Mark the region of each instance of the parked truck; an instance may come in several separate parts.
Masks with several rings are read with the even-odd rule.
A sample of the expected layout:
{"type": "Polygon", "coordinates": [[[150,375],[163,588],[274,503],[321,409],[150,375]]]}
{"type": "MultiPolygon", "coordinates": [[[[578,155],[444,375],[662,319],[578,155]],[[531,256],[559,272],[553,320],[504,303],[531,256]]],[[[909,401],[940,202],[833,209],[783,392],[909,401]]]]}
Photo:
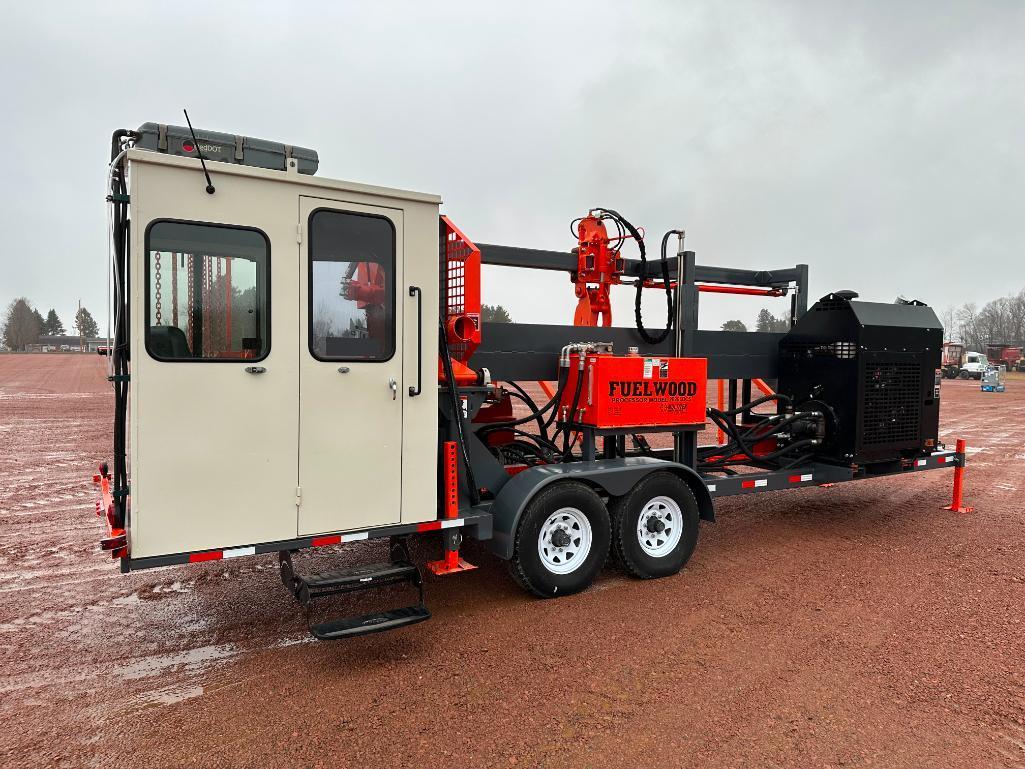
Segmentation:
{"type": "Polygon", "coordinates": [[[965,352],[965,345],[953,342],[944,342],[942,348],[942,358],[941,362],[942,376],[949,379],[957,378],[960,374],[965,352]]]}
{"type": "Polygon", "coordinates": [[[749,270],[697,263],[679,228],[664,233],[659,253],[648,257],[642,230],[612,208],[592,207],[570,225],[574,238],[558,251],[476,243],[442,213],[437,195],[316,177],[318,153],[291,145],[152,123],[113,134],[109,176],[113,324],[109,378],[114,390],[113,459],[94,476],[106,532],[101,544],[125,571],[276,553],[281,580],[304,608],[334,594],[407,583],[419,596],[413,605],[333,619],[308,618],[315,638],[337,639],[394,629],[428,619],[421,568],[406,543],[424,537],[439,556],[422,565],[438,576],[473,569],[459,554],[464,536],[484,542],[527,592],[548,599],[586,590],[610,558],[626,573],[645,580],[679,573],[698,544],[699,520],[714,521],[716,499],[963,466],[965,453],[944,447],[939,436],[941,324],[930,306],[860,301],[853,291],[833,291],[809,307],[807,265],[749,270]],[[481,263],[566,273],[574,284],[563,325],[481,322],[481,263]],[[699,292],[791,297],[789,332],[759,334],[698,329],[699,292]],[[387,541],[387,561],[303,575],[303,553],[375,539],[387,541]],[[608,292],[619,284],[636,291],[634,324],[613,327],[608,292]],[[641,293],[665,293],[667,314],[653,324],[641,318],[641,293]],[[708,379],[729,381],[728,405],[707,407],[708,379]],[[723,443],[699,444],[699,432],[710,422],[725,434],[723,443]],[[755,398],[751,385],[776,379],[777,389],[755,398]],[[530,395],[530,382],[547,392],[540,404],[530,395]]]}
{"type": "Polygon", "coordinates": [[[989,362],[995,366],[1003,365],[1006,371],[1025,371],[1025,357],[1023,357],[1023,349],[1022,345],[1002,344],[995,343],[987,345],[986,352],[986,356],[989,362]]]}
{"type": "Polygon", "coordinates": [[[952,342],[944,342],[942,346],[941,367],[941,375],[945,378],[981,379],[990,363],[987,355],[977,352],[967,351],[965,345],[952,342]]]}

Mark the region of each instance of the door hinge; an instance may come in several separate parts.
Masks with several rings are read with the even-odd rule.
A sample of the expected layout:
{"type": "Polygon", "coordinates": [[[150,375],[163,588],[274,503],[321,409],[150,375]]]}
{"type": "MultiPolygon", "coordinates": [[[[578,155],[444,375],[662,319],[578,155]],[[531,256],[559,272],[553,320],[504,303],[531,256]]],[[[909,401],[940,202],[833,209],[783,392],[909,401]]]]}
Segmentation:
{"type": "Polygon", "coordinates": [[[297,243],[301,244],[303,240],[303,226],[301,223],[297,225],[297,229],[296,233],[297,243]]]}
{"type": "Polygon", "coordinates": [[[295,492],[295,504],[297,507],[301,506],[301,487],[296,487],[295,492]]]}

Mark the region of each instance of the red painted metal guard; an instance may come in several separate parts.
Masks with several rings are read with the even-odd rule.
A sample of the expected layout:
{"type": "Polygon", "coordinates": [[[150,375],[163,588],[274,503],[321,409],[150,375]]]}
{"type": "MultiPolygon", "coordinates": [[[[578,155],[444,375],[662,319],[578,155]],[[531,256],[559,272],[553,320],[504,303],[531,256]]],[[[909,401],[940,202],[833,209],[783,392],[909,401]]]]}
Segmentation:
{"type": "Polygon", "coordinates": [[[446,217],[442,215],[440,226],[440,289],[440,309],[447,335],[450,352],[455,361],[466,364],[481,342],[480,250],[446,217]]]}

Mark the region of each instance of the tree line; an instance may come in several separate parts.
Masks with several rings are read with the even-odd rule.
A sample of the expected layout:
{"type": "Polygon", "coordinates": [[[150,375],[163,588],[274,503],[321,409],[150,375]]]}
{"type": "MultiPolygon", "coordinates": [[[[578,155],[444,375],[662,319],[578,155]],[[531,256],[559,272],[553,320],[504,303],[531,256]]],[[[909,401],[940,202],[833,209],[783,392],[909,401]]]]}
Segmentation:
{"type": "Polygon", "coordinates": [[[983,352],[987,344],[1005,344],[1022,345],[1025,340],[1025,288],[1017,292],[988,302],[980,308],[973,302],[968,302],[958,307],[949,307],[944,310],[940,319],[945,329],[946,340],[963,343],[970,350],[983,352]]]}
{"type": "MultiPolygon", "coordinates": [[[[983,352],[988,344],[1006,344],[1025,346],[1025,288],[1015,293],[989,301],[980,308],[975,302],[967,302],[959,307],[950,306],[940,313],[940,320],[944,328],[944,340],[962,343],[968,350],[983,352]]],[[[755,326],[755,331],[785,332],[789,330],[789,320],[785,317],[776,317],[763,308],[758,314],[755,326]]],[[[748,331],[747,325],[739,320],[728,320],[720,327],[726,331],[748,331]]]]}
{"type": "MultiPolygon", "coordinates": [[[[764,308],[758,313],[755,324],[755,331],[762,332],[772,332],[783,333],[789,330],[790,326],[788,317],[776,317],[768,310],[764,308]]],[[[747,325],[740,320],[733,319],[727,321],[721,325],[721,330],[725,331],[748,332],[747,325]]]]}
{"type": "MultiPolygon", "coordinates": [[[[51,307],[45,318],[33,305],[31,301],[24,297],[18,297],[8,305],[1,328],[4,345],[10,351],[25,351],[31,345],[38,344],[41,336],[58,336],[67,334],[65,327],[55,310],[51,307]]],[[[86,307],[80,307],[75,316],[74,329],[82,337],[97,337],[99,333],[97,323],[86,307]]]]}

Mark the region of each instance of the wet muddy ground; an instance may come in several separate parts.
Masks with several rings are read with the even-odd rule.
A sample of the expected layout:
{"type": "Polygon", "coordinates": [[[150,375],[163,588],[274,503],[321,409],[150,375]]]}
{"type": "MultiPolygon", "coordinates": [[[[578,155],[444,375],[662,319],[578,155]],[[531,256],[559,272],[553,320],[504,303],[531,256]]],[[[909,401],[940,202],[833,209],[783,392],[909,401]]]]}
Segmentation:
{"type": "MultiPolygon", "coordinates": [[[[608,569],[589,592],[557,601],[534,600],[516,589],[501,563],[476,546],[465,553],[480,569],[444,578],[428,577],[427,598],[434,620],[399,632],[332,644],[310,642],[304,615],[283,590],[272,555],[125,574],[96,548],[102,526],[94,514],[91,472],[110,452],[111,401],[101,358],[74,355],[0,356],[0,765],[14,767],[250,767],[531,766],[574,767],[1025,767],[1025,379],[1012,379],[1005,394],[982,394],[976,382],[943,383],[942,438],[966,437],[971,451],[966,489],[975,514],[948,513],[951,473],[945,471],[722,500],[717,524],[702,524],[700,546],[681,575],[642,583],[608,569]]],[[[301,555],[298,566],[309,571],[333,562],[377,559],[380,544],[301,555]]]]}

